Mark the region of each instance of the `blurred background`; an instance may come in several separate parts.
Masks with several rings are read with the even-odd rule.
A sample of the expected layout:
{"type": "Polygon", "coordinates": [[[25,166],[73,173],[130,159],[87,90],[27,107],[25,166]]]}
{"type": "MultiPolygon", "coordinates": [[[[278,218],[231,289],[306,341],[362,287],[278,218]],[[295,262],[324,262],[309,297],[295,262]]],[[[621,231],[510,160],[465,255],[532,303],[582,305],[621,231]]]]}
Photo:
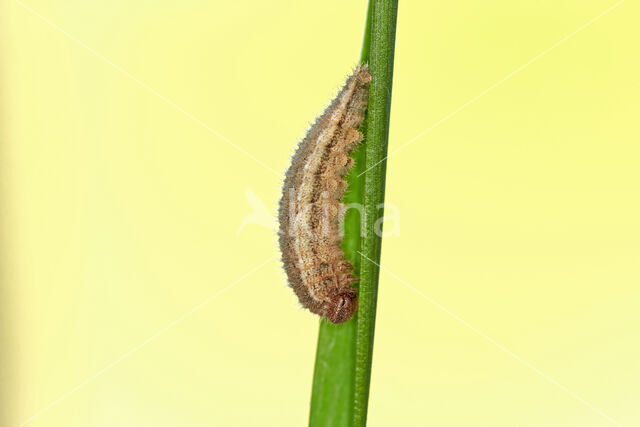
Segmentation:
{"type": "MultiPolygon", "coordinates": [[[[234,2],[0,0],[0,171],[1,177],[0,316],[0,425],[51,427],[306,425],[318,320],[299,307],[281,269],[273,225],[284,172],[296,144],[357,63],[364,24],[366,0],[234,2]]],[[[388,162],[387,201],[398,209],[385,227],[395,232],[384,240],[381,278],[369,418],[369,426],[640,426],[640,168],[638,22],[639,2],[607,0],[469,1],[447,2],[400,2],[389,150],[404,146],[388,162]]]]}

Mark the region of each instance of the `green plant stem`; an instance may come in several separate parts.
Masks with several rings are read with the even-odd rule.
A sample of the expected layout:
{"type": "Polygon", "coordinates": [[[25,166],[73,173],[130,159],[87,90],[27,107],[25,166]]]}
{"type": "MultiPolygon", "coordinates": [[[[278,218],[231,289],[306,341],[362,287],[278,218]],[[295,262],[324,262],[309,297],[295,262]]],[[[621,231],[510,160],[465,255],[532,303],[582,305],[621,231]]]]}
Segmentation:
{"type": "Polygon", "coordinates": [[[394,44],[397,0],[369,0],[361,57],[361,63],[369,63],[373,77],[370,89],[369,108],[361,129],[364,134],[364,142],[351,154],[356,163],[347,176],[348,191],[343,200],[345,204],[356,203],[363,206],[363,222],[357,209],[348,210],[344,220],[344,235],[342,246],[346,257],[354,267],[354,273],[361,278],[359,289],[359,308],[355,316],[348,322],[336,326],[323,319],[320,324],[314,373],[309,424],[312,427],[348,427],[365,425],[371,368],[377,289],[378,269],[367,258],[379,262],[381,238],[375,233],[374,226],[383,211],[376,207],[384,201],[384,181],[385,167],[383,162],[361,176],[365,170],[383,159],[386,154],[394,44]]]}
{"type": "Polygon", "coordinates": [[[370,87],[367,128],[365,188],[364,197],[364,217],[360,274],[359,303],[356,339],[356,366],[353,427],[365,426],[367,413],[372,359],[379,272],[379,266],[381,251],[381,224],[376,224],[383,215],[383,208],[385,189],[386,161],[389,129],[396,23],[398,0],[372,0],[370,55],[370,67],[373,78],[370,87]]]}

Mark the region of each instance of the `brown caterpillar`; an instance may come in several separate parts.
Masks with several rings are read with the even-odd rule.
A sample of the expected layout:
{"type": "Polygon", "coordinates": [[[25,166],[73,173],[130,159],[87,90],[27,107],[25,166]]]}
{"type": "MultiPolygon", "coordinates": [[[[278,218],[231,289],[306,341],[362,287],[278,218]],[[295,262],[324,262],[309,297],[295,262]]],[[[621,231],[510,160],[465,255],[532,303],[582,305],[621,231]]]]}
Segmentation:
{"type": "Polygon", "coordinates": [[[352,273],[353,267],[345,258],[340,245],[341,237],[339,224],[344,214],[344,206],[340,201],[347,187],[344,177],[353,164],[353,159],[348,156],[364,137],[358,129],[362,123],[368,102],[368,84],[372,77],[366,65],[359,65],[347,80],[342,90],[317,120],[299,145],[286,174],[279,212],[279,240],[284,267],[290,285],[298,297],[301,304],[312,312],[328,318],[332,323],[343,323],[350,319],[357,309],[357,294],[351,283],[359,280],[352,273]]]}

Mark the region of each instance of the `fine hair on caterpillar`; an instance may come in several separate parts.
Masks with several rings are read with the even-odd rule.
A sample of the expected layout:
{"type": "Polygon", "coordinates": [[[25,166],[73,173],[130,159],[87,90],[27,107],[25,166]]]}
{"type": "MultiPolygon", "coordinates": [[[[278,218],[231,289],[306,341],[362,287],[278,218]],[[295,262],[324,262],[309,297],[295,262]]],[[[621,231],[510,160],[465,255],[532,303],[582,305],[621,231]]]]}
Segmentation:
{"type": "Polygon", "coordinates": [[[358,65],[337,96],[313,125],[299,145],[286,174],[279,212],[279,240],[284,267],[289,283],[303,306],[312,312],[327,318],[334,323],[342,323],[350,319],[357,309],[357,295],[352,283],[359,281],[352,273],[353,267],[346,259],[340,245],[342,234],[339,225],[344,215],[345,207],[341,200],[348,186],[344,177],[353,164],[353,159],[348,156],[362,140],[364,135],[358,129],[363,122],[368,102],[368,86],[372,77],[366,65],[358,65]]]}
{"type": "MultiPolygon", "coordinates": [[[[345,211],[344,204],[338,204],[337,213],[335,210],[335,202],[326,191],[322,192],[320,196],[320,200],[315,204],[309,204],[304,207],[301,215],[315,214],[320,213],[314,220],[318,222],[321,226],[314,229],[311,222],[302,222],[296,228],[296,209],[298,205],[296,202],[296,189],[292,187],[289,190],[289,206],[285,208],[289,209],[289,222],[288,227],[283,227],[294,237],[304,232],[309,238],[318,237],[327,237],[334,233],[333,224],[336,217],[339,219],[339,226],[341,226],[345,211]],[[319,207],[316,212],[308,212],[316,207],[319,207]]],[[[339,235],[342,236],[343,232],[342,228],[339,228],[339,235]]]]}

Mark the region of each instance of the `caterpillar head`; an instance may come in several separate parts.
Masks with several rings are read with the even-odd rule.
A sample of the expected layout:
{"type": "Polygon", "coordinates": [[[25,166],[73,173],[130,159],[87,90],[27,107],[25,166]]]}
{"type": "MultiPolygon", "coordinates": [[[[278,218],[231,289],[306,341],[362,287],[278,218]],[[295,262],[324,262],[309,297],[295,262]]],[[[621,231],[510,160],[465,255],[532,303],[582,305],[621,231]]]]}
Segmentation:
{"type": "Polygon", "coordinates": [[[343,323],[349,320],[354,314],[357,308],[357,296],[354,290],[347,290],[339,293],[332,297],[326,308],[326,316],[332,323],[337,324],[343,323]]]}

